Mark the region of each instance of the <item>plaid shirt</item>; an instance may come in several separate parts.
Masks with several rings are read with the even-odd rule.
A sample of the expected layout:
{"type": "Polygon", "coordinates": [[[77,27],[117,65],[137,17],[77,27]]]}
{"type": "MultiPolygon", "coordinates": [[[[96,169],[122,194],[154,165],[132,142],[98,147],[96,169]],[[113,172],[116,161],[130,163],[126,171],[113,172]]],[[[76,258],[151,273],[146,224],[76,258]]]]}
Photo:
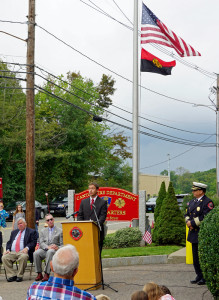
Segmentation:
{"type": "Polygon", "coordinates": [[[73,280],[57,278],[57,277],[50,276],[49,280],[45,282],[34,282],[30,287],[28,290],[27,295],[27,300],[47,300],[51,299],[70,300],[75,300],[79,299],[84,300],[96,300],[96,299],[93,295],[74,286],[74,282],[73,280]]]}

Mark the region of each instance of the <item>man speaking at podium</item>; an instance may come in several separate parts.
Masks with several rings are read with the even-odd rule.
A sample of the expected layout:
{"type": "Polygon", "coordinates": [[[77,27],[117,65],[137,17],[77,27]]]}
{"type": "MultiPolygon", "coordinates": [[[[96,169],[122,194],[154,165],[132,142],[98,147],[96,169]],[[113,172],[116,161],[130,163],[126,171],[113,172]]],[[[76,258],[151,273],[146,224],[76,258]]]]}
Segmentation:
{"type": "Polygon", "coordinates": [[[83,200],[81,202],[78,215],[77,217],[77,221],[90,220],[92,220],[96,222],[100,229],[100,237],[99,241],[100,253],[102,250],[103,243],[104,237],[104,227],[103,225],[106,219],[107,213],[107,201],[102,199],[98,196],[98,191],[99,187],[97,183],[90,183],[88,188],[90,197],[83,200]]]}

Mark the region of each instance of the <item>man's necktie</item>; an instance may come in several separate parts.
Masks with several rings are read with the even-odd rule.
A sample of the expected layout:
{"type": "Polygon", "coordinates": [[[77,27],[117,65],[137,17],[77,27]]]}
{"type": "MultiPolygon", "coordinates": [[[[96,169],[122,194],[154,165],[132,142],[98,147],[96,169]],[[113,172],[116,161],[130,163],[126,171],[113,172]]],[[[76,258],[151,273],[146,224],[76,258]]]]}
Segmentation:
{"type": "Polygon", "coordinates": [[[51,242],[52,238],[52,231],[50,227],[49,229],[49,244],[51,242]]]}
{"type": "Polygon", "coordinates": [[[90,203],[91,211],[93,207],[92,206],[94,203],[94,199],[92,197],[91,201],[91,205],[90,203]]]}
{"type": "Polygon", "coordinates": [[[16,241],[15,247],[15,251],[18,252],[20,251],[20,243],[22,231],[20,231],[19,235],[16,241]]]}

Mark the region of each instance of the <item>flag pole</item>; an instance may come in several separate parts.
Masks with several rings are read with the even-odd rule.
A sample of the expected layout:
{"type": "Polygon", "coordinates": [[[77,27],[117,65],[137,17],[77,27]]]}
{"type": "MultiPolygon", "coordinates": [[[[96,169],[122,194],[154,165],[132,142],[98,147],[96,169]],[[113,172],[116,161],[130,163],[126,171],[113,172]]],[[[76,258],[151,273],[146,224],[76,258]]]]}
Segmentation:
{"type": "Polygon", "coordinates": [[[132,165],[133,170],[132,173],[133,193],[138,195],[139,191],[139,148],[138,127],[138,101],[139,103],[138,97],[139,93],[138,92],[138,0],[134,0],[134,21],[133,42],[133,118],[132,139],[132,147],[133,145],[132,154],[133,154],[132,165]]]}

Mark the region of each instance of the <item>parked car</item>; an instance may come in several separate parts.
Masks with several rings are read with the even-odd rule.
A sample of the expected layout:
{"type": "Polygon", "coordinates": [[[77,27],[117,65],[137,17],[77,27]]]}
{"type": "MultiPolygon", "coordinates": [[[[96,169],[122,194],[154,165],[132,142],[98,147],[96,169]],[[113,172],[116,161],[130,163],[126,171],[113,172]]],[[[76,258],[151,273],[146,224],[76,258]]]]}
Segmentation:
{"type": "MultiPolygon", "coordinates": [[[[47,205],[41,204],[39,201],[35,200],[35,207],[38,211],[40,219],[43,219],[47,213],[48,209],[47,211],[47,205]]],[[[24,212],[26,213],[26,201],[21,202],[18,204],[21,204],[22,207],[24,212]]]]}
{"type": "Polygon", "coordinates": [[[4,208],[9,215],[9,217],[5,220],[9,221],[12,221],[13,219],[13,215],[15,211],[16,207],[18,203],[15,201],[10,201],[9,203],[4,206],[4,208]]]}
{"type": "Polygon", "coordinates": [[[156,205],[156,201],[157,197],[153,197],[149,199],[146,203],[146,212],[154,212],[154,209],[156,205]]]}
{"type": "Polygon", "coordinates": [[[68,214],[68,197],[65,193],[64,195],[60,195],[54,198],[49,204],[49,210],[51,214],[63,216],[67,216],[68,214]]]}
{"type": "MultiPolygon", "coordinates": [[[[157,197],[153,197],[149,199],[146,203],[146,212],[154,212],[154,210],[156,206],[156,201],[157,197]]],[[[176,196],[178,204],[181,209],[182,205],[182,204],[184,197],[190,195],[188,194],[177,194],[174,196],[176,196]]]]}
{"type": "MultiPolygon", "coordinates": [[[[22,206],[23,211],[26,213],[26,201],[18,201],[14,202],[15,201],[11,202],[5,207],[5,209],[9,214],[9,218],[8,216],[7,221],[12,221],[13,219],[13,215],[15,211],[16,207],[18,204],[22,206]]],[[[38,211],[40,219],[43,219],[47,213],[47,205],[42,204],[38,201],[35,200],[35,207],[38,211]]]]}
{"type": "Polygon", "coordinates": [[[184,197],[188,196],[190,194],[177,194],[174,196],[176,196],[179,207],[181,208],[182,206],[183,201],[184,197]]]}

